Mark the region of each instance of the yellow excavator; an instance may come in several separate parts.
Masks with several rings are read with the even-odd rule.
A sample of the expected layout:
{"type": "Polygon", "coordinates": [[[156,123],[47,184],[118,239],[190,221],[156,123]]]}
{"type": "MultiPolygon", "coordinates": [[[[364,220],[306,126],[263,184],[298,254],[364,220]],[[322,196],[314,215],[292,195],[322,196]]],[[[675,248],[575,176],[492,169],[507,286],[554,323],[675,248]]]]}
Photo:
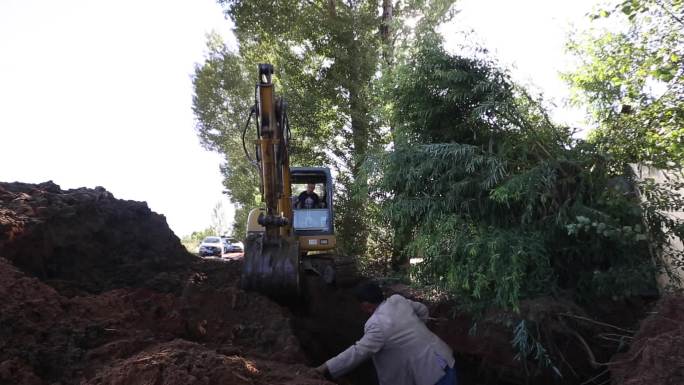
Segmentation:
{"type": "Polygon", "coordinates": [[[248,217],[241,282],[243,288],[258,291],[273,297],[283,298],[300,296],[302,289],[302,280],[306,274],[320,277],[326,284],[344,284],[354,280],[356,270],[355,259],[335,254],[336,240],[334,231],[333,182],[330,170],[324,167],[289,167],[289,157],[290,131],[287,116],[287,104],[281,97],[276,97],[272,78],[274,71],[272,64],[258,64],[258,81],[255,87],[255,104],[243,132],[243,145],[246,155],[259,170],[262,199],[265,206],[251,210],[248,217]],[[252,116],[255,116],[256,137],[253,156],[248,152],[245,138],[252,116]],[[307,188],[307,192],[293,195],[293,188],[307,188]],[[316,199],[306,200],[301,197],[312,197],[316,199]]]}

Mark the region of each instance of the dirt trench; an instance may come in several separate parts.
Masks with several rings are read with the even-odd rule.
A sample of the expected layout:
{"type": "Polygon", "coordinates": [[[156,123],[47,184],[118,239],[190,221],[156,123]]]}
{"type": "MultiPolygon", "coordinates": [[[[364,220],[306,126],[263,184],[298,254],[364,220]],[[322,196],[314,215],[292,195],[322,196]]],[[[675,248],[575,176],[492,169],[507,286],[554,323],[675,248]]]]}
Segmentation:
{"type": "MultiPolygon", "coordinates": [[[[301,347],[305,354],[309,365],[316,366],[320,365],[330,358],[338,354],[361,338],[363,334],[364,324],[368,317],[361,311],[358,303],[352,293],[352,287],[342,288],[332,287],[323,283],[317,276],[306,276],[303,286],[303,297],[297,302],[285,304],[293,314],[292,325],[301,347]]],[[[352,385],[374,385],[378,383],[373,364],[370,360],[337,381],[339,384],[352,385]]]]}
{"type": "MultiPolygon", "coordinates": [[[[324,285],[317,277],[307,277],[304,287],[304,298],[298,302],[282,303],[292,311],[293,316],[292,325],[309,365],[317,366],[345,349],[362,337],[364,324],[368,316],[361,311],[358,303],[353,295],[353,287],[339,288],[324,285]]],[[[459,385],[483,385],[487,384],[508,385],[519,385],[525,382],[508,382],[495,374],[502,368],[486,365],[477,354],[465,354],[455,351],[459,381],[459,385]]],[[[370,360],[358,368],[336,381],[336,383],[346,385],[373,385],[378,384],[374,366],[370,360]]],[[[431,323],[429,325],[433,331],[449,342],[453,342],[453,334],[458,333],[460,329],[450,329],[444,324],[431,323]]],[[[387,295],[398,294],[409,296],[401,287],[388,286],[384,288],[387,295]]],[[[504,335],[504,341],[508,345],[508,336],[504,335]]],[[[440,312],[443,310],[432,307],[434,311],[440,312]]],[[[548,382],[535,382],[539,384],[545,384],[548,382]]],[[[533,380],[530,384],[536,384],[533,380]]]]}
{"type": "MultiPolygon", "coordinates": [[[[452,313],[459,306],[452,301],[424,299],[425,294],[402,285],[385,285],[384,290],[386,295],[398,294],[427,304],[433,319],[428,322],[428,327],[453,348],[460,385],[497,385],[622,384],[623,378],[638,378],[624,384],[679,384],[684,372],[684,360],[679,345],[665,343],[668,337],[678,342],[682,329],[674,320],[683,319],[684,297],[669,298],[656,308],[657,314],[648,318],[634,348],[616,350],[617,344],[601,341],[597,336],[615,331],[616,325],[630,325],[634,322],[630,317],[647,307],[637,303],[632,310],[626,303],[609,310],[607,303],[600,306],[613,317],[612,324],[603,324],[574,303],[546,297],[522,302],[520,314],[504,311],[491,311],[476,320],[467,313],[452,313]],[[517,352],[512,345],[512,322],[524,317],[536,324],[542,335],[546,334],[545,344],[559,350],[547,352],[562,376],[557,375],[553,368],[540,365],[531,354],[525,361],[516,358],[517,352]],[[640,361],[642,351],[648,353],[647,360],[657,357],[668,364],[658,365],[661,370],[649,374],[648,363],[640,361]],[[665,382],[642,382],[641,378],[656,378],[665,382]],[[635,372],[634,363],[639,365],[640,372],[635,372]],[[477,332],[472,332],[475,322],[478,326],[477,332]],[[564,318],[561,314],[573,315],[564,318]],[[648,337],[657,334],[657,339],[648,337]],[[616,322],[621,317],[623,323],[616,322]],[[637,355],[629,354],[636,350],[637,355]]],[[[293,313],[292,325],[308,364],[316,366],[345,349],[362,336],[363,326],[368,316],[361,312],[358,302],[354,299],[351,288],[336,288],[324,285],[316,278],[309,277],[305,284],[305,299],[297,303],[283,304],[293,313]]],[[[377,383],[372,361],[338,380],[340,384],[357,385],[377,383]]]]}

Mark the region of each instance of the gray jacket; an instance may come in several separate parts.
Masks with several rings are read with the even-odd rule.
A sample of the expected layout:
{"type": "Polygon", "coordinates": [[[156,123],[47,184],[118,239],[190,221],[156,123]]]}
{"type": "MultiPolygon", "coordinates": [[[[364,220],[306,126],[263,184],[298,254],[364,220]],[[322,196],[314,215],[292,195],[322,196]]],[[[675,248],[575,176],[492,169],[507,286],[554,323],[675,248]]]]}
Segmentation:
{"type": "Polygon", "coordinates": [[[444,368],[445,364],[453,368],[454,360],[451,349],[438,337],[428,329],[424,323],[428,316],[428,308],[421,303],[409,300],[399,295],[394,295],[381,303],[365,324],[364,336],[352,346],[326,362],[330,374],[336,378],[346,373],[371,356],[376,368],[380,385],[434,385],[445,373],[444,368]]]}

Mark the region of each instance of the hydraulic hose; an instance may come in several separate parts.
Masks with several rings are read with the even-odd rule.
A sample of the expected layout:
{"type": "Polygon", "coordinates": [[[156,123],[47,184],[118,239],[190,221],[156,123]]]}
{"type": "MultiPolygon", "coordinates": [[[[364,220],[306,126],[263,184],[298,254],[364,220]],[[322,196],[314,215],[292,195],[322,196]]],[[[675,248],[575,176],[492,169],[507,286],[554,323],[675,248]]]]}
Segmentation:
{"type": "Polygon", "coordinates": [[[246,140],[245,142],[246,135],[252,116],[254,116],[256,112],[256,108],[253,106],[250,111],[246,124],[242,132],[242,143],[244,152],[248,160],[258,169],[259,169],[257,161],[254,160],[250,155],[246,147],[246,140]]]}

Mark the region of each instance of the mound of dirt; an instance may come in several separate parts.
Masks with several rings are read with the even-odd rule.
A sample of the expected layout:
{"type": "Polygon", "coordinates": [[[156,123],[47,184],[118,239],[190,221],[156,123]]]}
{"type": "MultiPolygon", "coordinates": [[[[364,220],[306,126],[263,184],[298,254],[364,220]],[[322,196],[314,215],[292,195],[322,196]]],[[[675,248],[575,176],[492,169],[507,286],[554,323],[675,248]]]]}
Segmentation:
{"type": "Polygon", "coordinates": [[[644,320],[628,352],[614,357],[610,366],[614,384],[629,385],[675,385],[684,384],[684,296],[666,296],[659,301],[651,315],[644,320]]]}
{"type": "Polygon", "coordinates": [[[223,354],[192,342],[181,340],[173,341],[154,345],[124,360],[119,360],[100,368],[92,378],[81,383],[85,385],[141,385],[154,384],[177,385],[200,384],[232,384],[236,385],[269,384],[296,385],[318,385],[327,384],[329,382],[313,378],[311,369],[301,365],[285,365],[276,362],[257,359],[248,359],[240,356],[223,354]]]}
{"type": "Polygon", "coordinates": [[[144,202],[126,201],[116,199],[103,188],[63,190],[51,181],[42,184],[0,183],[0,255],[29,274],[49,283],[66,295],[89,293],[98,293],[118,287],[149,287],[164,291],[179,291],[182,279],[177,274],[194,262],[195,258],[184,249],[177,238],[169,228],[164,217],[151,211],[144,202]]]}
{"type": "MultiPolygon", "coordinates": [[[[203,384],[224,383],[276,384],[285,383],[322,384],[326,383],[300,364],[306,361],[291,327],[287,311],[267,299],[256,294],[243,292],[230,284],[223,287],[211,286],[211,272],[195,272],[186,284],[181,297],[144,288],[118,289],[99,294],[67,298],[37,279],[24,274],[6,260],[0,258],[0,336],[0,383],[27,384],[61,383],[66,384],[147,384],[152,383],[177,384],[203,384]]],[[[240,269],[239,262],[223,263],[223,269],[240,269]]]]}
{"type": "Polygon", "coordinates": [[[161,216],[151,212],[144,203],[116,200],[102,188],[63,191],[56,185],[49,182],[39,185],[0,183],[0,337],[0,384],[42,385],[47,384],[300,384],[330,384],[303,365],[305,357],[291,326],[291,313],[263,296],[239,290],[240,261],[201,260],[186,252],[161,216]]]}

